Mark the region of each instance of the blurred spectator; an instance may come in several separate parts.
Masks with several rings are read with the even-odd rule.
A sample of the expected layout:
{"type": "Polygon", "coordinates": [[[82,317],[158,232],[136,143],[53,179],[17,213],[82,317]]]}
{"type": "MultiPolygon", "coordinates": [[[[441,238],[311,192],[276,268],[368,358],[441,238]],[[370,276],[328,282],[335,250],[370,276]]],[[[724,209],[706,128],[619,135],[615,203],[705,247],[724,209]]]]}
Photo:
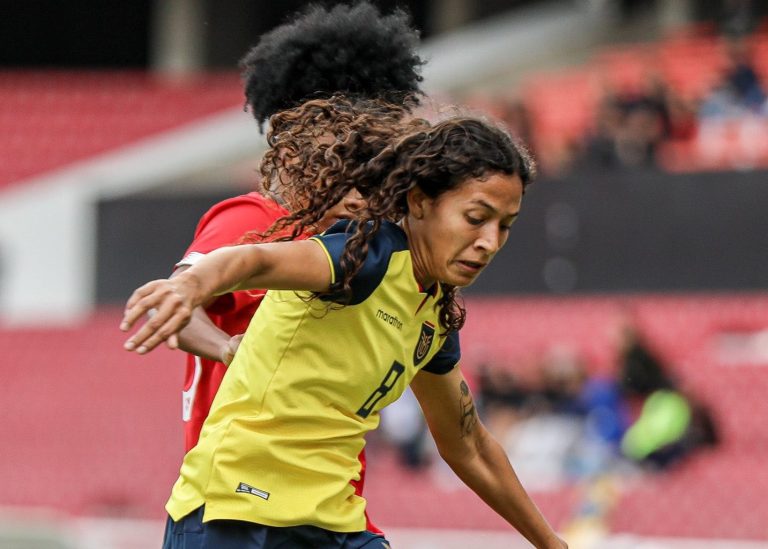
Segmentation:
{"type": "Polygon", "coordinates": [[[529,393],[517,381],[513,373],[506,368],[493,366],[486,363],[479,365],[477,379],[478,383],[479,403],[484,414],[492,414],[494,410],[505,407],[522,408],[529,393]]]}
{"type": "Polygon", "coordinates": [[[479,366],[477,375],[478,395],[478,411],[488,429],[498,437],[501,437],[518,422],[531,413],[528,405],[530,394],[529,389],[521,384],[513,372],[507,367],[484,363],[479,366]]]}
{"type": "Polygon", "coordinates": [[[587,369],[580,356],[568,347],[553,346],[547,354],[541,369],[542,393],[549,405],[548,413],[555,416],[577,418],[580,426],[580,437],[569,449],[569,453],[564,456],[563,466],[569,477],[581,478],[598,474],[605,469],[612,468],[619,452],[619,445],[629,422],[629,417],[622,393],[615,379],[597,376],[587,376],[587,369]]]}
{"type": "Polygon", "coordinates": [[[696,137],[698,124],[696,108],[692,101],[687,101],[680,97],[674,94],[667,95],[668,125],[666,131],[666,139],[670,141],[689,141],[696,137]]]}
{"type": "Polygon", "coordinates": [[[653,105],[643,97],[635,101],[629,102],[623,107],[624,115],[623,123],[616,137],[616,153],[621,165],[627,167],[647,167],[655,165],[656,149],[662,137],[662,120],[653,105]]]}
{"type": "Polygon", "coordinates": [[[594,132],[587,137],[584,151],[583,160],[587,167],[597,167],[610,168],[617,167],[620,163],[616,148],[616,140],[623,124],[623,114],[618,102],[612,97],[604,97],[598,107],[594,132]]]}
{"type": "Polygon", "coordinates": [[[591,377],[586,382],[581,394],[582,405],[585,411],[587,424],[586,428],[589,436],[606,444],[614,450],[618,450],[622,438],[629,423],[629,413],[622,393],[615,379],[604,377],[591,377]]]}
{"type": "Polygon", "coordinates": [[[762,87],[759,79],[750,59],[749,48],[744,38],[739,37],[726,40],[727,65],[722,78],[713,91],[703,100],[700,110],[700,117],[704,118],[725,117],[741,117],[756,114],[766,114],[766,94],[762,87]]]}
{"type": "Polygon", "coordinates": [[[641,338],[635,325],[627,320],[621,328],[621,340],[619,352],[619,384],[625,394],[630,398],[643,398],[657,390],[673,388],[673,383],[669,378],[661,362],[641,338]]]}
{"type": "Polygon", "coordinates": [[[508,366],[482,365],[477,371],[482,419],[498,437],[525,482],[539,489],[553,488],[571,479],[596,478],[607,472],[625,474],[628,466],[636,464],[653,469],[669,467],[700,447],[715,445],[718,440],[716,425],[708,408],[681,388],[668,372],[663,362],[641,337],[633,320],[622,321],[616,374],[612,376],[590,376],[581,356],[570,347],[554,344],[543,354],[533,377],[521,384],[508,366]]]}
{"type": "Polygon", "coordinates": [[[528,485],[541,489],[553,488],[571,479],[594,475],[611,466],[618,456],[619,442],[626,426],[626,417],[620,392],[614,380],[587,377],[586,368],[580,355],[569,347],[556,344],[549,348],[542,356],[534,377],[525,385],[521,384],[505,366],[481,366],[478,379],[483,405],[482,410],[483,420],[502,442],[518,473],[528,485]]]}
{"type": "Polygon", "coordinates": [[[535,142],[530,114],[524,102],[516,98],[492,95],[480,91],[458,99],[460,103],[468,110],[482,116],[490,117],[503,123],[508,131],[528,147],[529,151],[535,159],[536,155],[533,149],[535,142]]]}
{"type": "Polygon", "coordinates": [[[569,465],[574,459],[583,440],[584,422],[579,399],[585,377],[583,368],[576,354],[569,348],[555,344],[544,353],[536,371],[536,377],[531,380],[517,417],[517,421],[510,425],[505,435],[501,440],[518,474],[531,489],[551,489],[563,484],[569,477],[569,465]]]}
{"type": "Polygon", "coordinates": [[[668,389],[653,391],[644,401],[641,414],[630,427],[623,438],[621,445],[624,455],[639,463],[658,469],[669,467],[698,448],[717,445],[719,441],[716,427],[709,409],[701,403],[679,391],[668,389]]]}
{"type": "Polygon", "coordinates": [[[719,21],[722,32],[727,35],[736,36],[742,36],[754,30],[754,26],[757,20],[757,12],[754,0],[722,0],[719,21]]]}
{"type": "Polygon", "coordinates": [[[508,131],[514,136],[524,143],[530,148],[529,152],[536,158],[535,152],[532,148],[535,143],[530,114],[526,106],[521,100],[515,99],[506,99],[502,101],[500,120],[505,124],[508,131]]]}
{"type": "Polygon", "coordinates": [[[660,360],[641,339],[635,326],[630,322],[622,327],[622,343],[619,354],[620,386],[628,399],[639,407],[636,417],[621,439],[621,450],[626,457],[638,463],[655,468],[665,468],[677,462],[696,448],[718,444],[718,437],[714,421],[708,407],[680,389],[668,373],[660,360]]]}
{"type": "Polygon", "coordinates": [[[381,429],[386,438],[397,447],[400,463],[404,466],[411,469],[418,469],[427,463],[428,459],[427,445],[428,435],[427,427],[417,400],[409,387],[398,400],[381,411],[381,429]]]}
{"type": "Polygon", "coordinates": [[[553,346],[548,352],[539,372],[541,380],[540,394],[548,411],[555,414],[582,415],[586,413],[582,396],[587,376],[585,369],[578,356],[572,349],[562,346],[553,346]]]}
{"type": "Polygon", "coordinates": [[[639,91],[629,90],[618,93],[606,92],[598,107],[594,132],[588,136],[584,146],[583,163],[588,168],[642,168],[656,165],[657,150],[662,141],[670,137],[673,131],[678,134],[687,132],[684,111],[681,103],[675,103],[674,120],[670,106],[670,93],[666,86],[657,78],[649,78],[644,89],[639,91]]]}

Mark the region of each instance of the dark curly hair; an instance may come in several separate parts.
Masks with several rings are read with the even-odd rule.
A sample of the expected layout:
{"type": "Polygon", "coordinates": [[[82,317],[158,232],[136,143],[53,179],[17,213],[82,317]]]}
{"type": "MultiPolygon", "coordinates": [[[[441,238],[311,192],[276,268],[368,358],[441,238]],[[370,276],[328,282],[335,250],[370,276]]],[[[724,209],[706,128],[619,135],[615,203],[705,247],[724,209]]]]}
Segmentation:
{"type": "Polygon", "coordinates": [[[389,103],[402,105],[409,109],[418,105],[422,78],[419,73],[424,61],[415,53],[419,43],[419,33],[410,26],[410,17],[399,9],[384,17],[368,0],[364,0],[351,5],[338,5],[328,9],[313,4],[300,12],[291,20],[263,35],[256,46],[249,50],[240,62],[244,84],[247,107],[260,126],[275,113],[298,105],[307,99],[328,97],[339,93],[351,98],[379,98],[389,103]]]}
{"type": "MultiPolygon", "coordinates": [[[[519,176],[525,190],[535,177],[535,164],[523,145],[514,141],[507,132],[497,126],[477,118],[455,117],[430,127],[423,125],[411,133],[394,141],[368,162],[353,164],[353,169],[347,172],[344,182],[336,186],[324,186],[317,190],[313,199],[316,204],[335,204],[350,188],[356,188],[367,201],[367,207],[359,216],[358,222],[353,225],[341,259],[341,266],[344,274],[328,292],[320,292],[315,295],[351,295],[351,282],[365,260],[369,242],[379,230],[383,221],[400,219],[408,213],[407,193],[417,185],[428,197],[435,198],[459,186],[469,179],[481,179],[495,173],[519,176]]],[[[466,315],[456,287],[440,282],[443,294],[439,302],[441,325],[447,332],[461,329],[466,315]]],[[[295,223],[294,232],[298,234],[318,219],[318,211],[306,209],[285,218],[285,223],[295,223]]],[[[351,133],[346,141],[353,141],[360,138],[351,133]]]]}
{"type": "Polygon", "coordinates": [[[327,98],[307,101],[292,109],[287,109],[273,115],[267,137],[269,147],[260,164],[261,181],[265,193],[280,196],[288,210],[292,213],[276,221],[266,233],[252,232],[246,234],[240,242],[256,242],[294,239],[304,233],[315,232],[315,227],[328,211],[356,187],[351,173],[375,157],[386,147],[399,138],[430,126],[425,119],[410,117],[406,107],[387,103],[377,99],[351,99],[338,95],[327,98]]]}

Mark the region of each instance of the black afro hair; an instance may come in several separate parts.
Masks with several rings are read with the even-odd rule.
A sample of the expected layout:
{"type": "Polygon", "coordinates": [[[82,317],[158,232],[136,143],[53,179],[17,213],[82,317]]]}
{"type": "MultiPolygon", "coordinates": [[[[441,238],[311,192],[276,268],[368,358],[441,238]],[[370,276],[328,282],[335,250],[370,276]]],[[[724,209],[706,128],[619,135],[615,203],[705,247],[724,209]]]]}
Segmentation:
{"type": "Polygon", "coordinates": [[[399,9],[385,16],[366,0],[350,5],[337,5],[330,9],[315,5],[310,6],[285,23],[263,35],[255,46],[241,60],[247,108],[261,126],[273,113],[294,107],[311,98],[326,98],[337,93],[351,98],[380,99],[396,104],[417,103],[422,79],[420,69],[424,62],[417,54],[420,33],[411,27],[409,15],[399,9]]]}

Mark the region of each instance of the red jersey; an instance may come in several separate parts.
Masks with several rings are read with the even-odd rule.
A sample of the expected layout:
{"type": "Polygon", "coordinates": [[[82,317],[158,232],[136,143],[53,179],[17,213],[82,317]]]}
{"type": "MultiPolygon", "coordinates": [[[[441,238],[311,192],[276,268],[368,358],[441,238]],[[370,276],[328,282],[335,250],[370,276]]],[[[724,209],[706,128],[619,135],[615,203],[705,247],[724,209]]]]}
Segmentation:
{"type": "MultiPolygon", "coordinates": [[[[256,192],[221,201],[208,210],[200,219],[191,244],[177,267],[193,265],[197,259],[216,249],[237,243],[249,231],[264,232],[279,218],[289,213],[273,201],[256,192]]],[[[188,354],[183,396],[183,406],[182,415],[185,422],[185,452],[197,444],[202,426],[209,412],[211,404],[227,368],[225,364],[188,354]]],[[[233,292],[220,296],[206,308],[206,312],[215,325],[231,336],[244,333],[252,317],[264,296],[263,290],[233,292]]]]}
{"type": "MultiPolygon", "coordinates": [[[[290,213],[274,201],[257,192],[253,192],[222,201],[212,207],[201,217],[194,234],[194,238],[181,261],[177,263],[176,267],[193,265],[198,259],[216,249],[238,243],[248,231],[263,233],[278,219],[290,213]]],[[[225,364],[188,354],[184,384],[182,416],[185,423],[185,453],[197,444],[202,427],[227,368],[225,364]]],[[[249,290],[229,293],[218,297],[206,308],[206,312],[213,323],[222,330],[232,336],[244,333],[249,323],[265,294],[266,290],[249,290]]],[[[357,495],[362,495],[366,465],[364,450],[359,457],[361,465],[360,480],[352,483],[357,495]]],[[[366,512],[367,530],[377,533],[382,533],[368,518],[366,512]]]]}

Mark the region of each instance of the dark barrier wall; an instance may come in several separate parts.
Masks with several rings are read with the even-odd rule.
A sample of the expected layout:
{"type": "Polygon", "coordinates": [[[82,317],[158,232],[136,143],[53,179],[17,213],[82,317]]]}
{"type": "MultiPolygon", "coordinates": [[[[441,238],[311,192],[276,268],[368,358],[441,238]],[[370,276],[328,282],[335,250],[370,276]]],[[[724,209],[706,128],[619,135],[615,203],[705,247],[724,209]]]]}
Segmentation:
{"type": "Polygon", "coordinates": [[[768,173],[724,173],[676,175],[636,173],[576,175],[560,181],[539,181],[532,186],[524,198],[521,216],[512,230],[508,243],[473,291],[480,293],[540,293],[760,289],[768,286],[768,173]]]}
{"type": "Polygon", "coordinates": [[[161,196],[133,197],[101,202],[98,206],[97,273],[96,296],[98,303],[123,303],[136,287],[154,278],[167,277],[171,272],[175,263],[180,260],[193,237],[195,228],[200,217],[213,204],[236,193],[216,194],[185,196],[161,196]]]}
{"type": "MultiPolygon", "coordinates": [[[[556,181],[538,181],[525,195],[521,217],[513,228],[507,245],[477,283],[466,293],[566,293],[723,290],[754,290],[768,287],[768,173],[719,173],[676,176],[647,172],[579,175],[556,181]]],[[[134,198],[102,203],[99,208],[98,299],[102,302],[122,301],[140,283],[167,273],[189,244],[198,216],[221,196],[186,198],[134,198]]]]}

